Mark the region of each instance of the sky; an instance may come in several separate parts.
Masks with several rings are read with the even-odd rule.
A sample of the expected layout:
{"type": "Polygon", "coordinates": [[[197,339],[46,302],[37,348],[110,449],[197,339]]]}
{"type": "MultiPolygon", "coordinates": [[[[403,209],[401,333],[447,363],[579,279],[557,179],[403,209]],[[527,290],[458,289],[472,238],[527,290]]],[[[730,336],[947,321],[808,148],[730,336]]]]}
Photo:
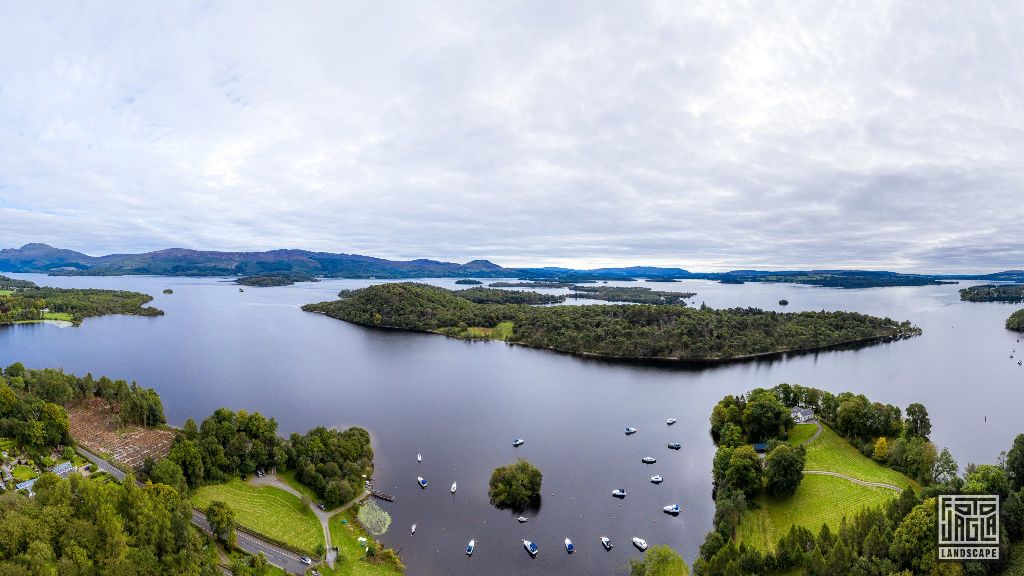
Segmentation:
{"type": "Polygon", "coordinates": [[[553,265],[584,267],[649,264],[710,271],[740,268],[866,268],[911,271],[989,271],[1024,267],[1024,52],[1020,51],[1024,3],[939,1],[771,1],[287,2],[0,2],[0,248],[42,242],[95,255],[179,247],[216,250],[308,249],[392,258],[487,259],[506,266],[553,265]]]}

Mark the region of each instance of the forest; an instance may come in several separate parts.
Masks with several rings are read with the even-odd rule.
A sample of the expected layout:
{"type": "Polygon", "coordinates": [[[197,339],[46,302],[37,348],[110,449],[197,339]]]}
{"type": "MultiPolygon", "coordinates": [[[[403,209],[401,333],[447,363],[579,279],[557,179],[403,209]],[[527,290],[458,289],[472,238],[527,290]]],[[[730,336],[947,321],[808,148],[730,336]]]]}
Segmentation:
{"type": "Polygon", "coordinates": [[[1013,303],[1024,302],[1024,284],[1008,284],[1004,285],[981,285],[969,287],[959,290],[961,300],[973,302],[1009,302],[1013,303]]]}
{"type": "Polygon", "coordinates": [[[84,318],[109,314],[120,314],[146,316],[157,316],[165,314],[161,309],[143,306],[152,300],[151,296],[137,292],[94,289],[71,289],[40,287],[32,283],[0,277],[0,325],[49,319],[64,319],[78,325],[84,318]]]}
{"type": "Polygon", "coordinates": [[[254,287],[266,287],[285,286],[292,285],[298,282],[319,282],[317,278],[309,274],[294,272],[275,272],[241,277],[235,280],[235,284],[254,287]]]}
{"type": "Polygon", "coordinates": [[[1007,330],[1011,330],[1024,332],[1024,309],[1014,311],[1007,319],[1005,325],[1007,330]]]}
{"type": "Polygon", "coordinates": [[[790,351],[817,349],[849,343],[899,338],[918,334],[920,330],[908,323],[850,312],[813,312],[781,313],[751,308],[713,309],[706,307],[695,308],[676,305],[609,305],[537,307],[511,304],[477,304],[460,297],[453,291],[417,283],[389,283],[344,293],[340,300],[303,306],[304,310],[363,325],[435,332],[461,337],[473,334],[472,327],[493,328],[500,323],[512,323],[511,331],[503,339],[513,343],[571,353],[617,358],[704,361],[717,361],[790,351]]]}
{"type": "Polygon", "coordinates": [[[365,429],[354,427],[341,431],[318,426],[303,435],[291,434],[287,451],[289,468],[294,469],[298,480],[313,489],[329,508],[343,504],[362,492],[364,474],[366,478],[372,477],[373,451],[369,434],[365,429]]]}

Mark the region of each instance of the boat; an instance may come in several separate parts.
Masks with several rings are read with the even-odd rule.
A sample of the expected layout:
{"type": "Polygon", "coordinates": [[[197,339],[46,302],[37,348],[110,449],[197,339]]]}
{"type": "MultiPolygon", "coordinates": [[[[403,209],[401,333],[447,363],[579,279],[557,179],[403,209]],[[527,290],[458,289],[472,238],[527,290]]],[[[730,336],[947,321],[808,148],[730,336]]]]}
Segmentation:
{"type": "Polygon", "coordinates": [[[624,431],[626,435],[630,435],[636,433],[637,429],[636,428],[627,426],[628,427],[625,427],[624,431]]]}
{"type": "Polygon", "coordinates": [[[413,523],[411,527],[411,534],[415,534],[417,528],[417,524],[413,523]]]}
{"type": "Polygon", "coordinates": [[[237,290],[240,292],[244,292],[244,289],[240,288],[237,290]]]}
{"type": "Polygon", "coordinates": [[[626,497],[626,493],[624,489],[616,489],[612,491],[612,493],[613,497],[622,498],[626,497]]]}
{"type": "Polygon", "coordinates": [[[672,505],[662,507],[664,512],[673,515],[678,515],[681,511],[680,507],[677,503],[672,505]]]}
{"type": "Polygon", "coordinates": [[[656,458],[648,456],[647,457],[643,457],[641,460],[643,463],[650,464],[656,463],[656,458]]]}
{"type": "Polygon", "coordinates": [[[417,462],[421,462],[422,461],[422,457],[421,453],[418,453],[417,456],[417,462]]]}
{"type": "Polygon", "coordinates": [[[677,442],[668,442],[667,447],[674,450],[678,450],[681,448],[681,444],[677,442]]]}
{"type": "Polygon", "coordinates": [[[633,537],[632,542],[639,550],[644,551],[648,548],[648,544],[644,539],[637,537],[633,537]]]}
{"type": "Polygon", "coordinates": [[[666,420],[666,424],[668,425],[672,425],[676,423],[678,419],[674,418],[669,418],[666,420]]]}
{"type": "Polygon", "coordinates": [[[613,545],[608,537],[602,536],[600,539],[603,546],[606,550],[610,550],[614,546],[613,545]]]}
{"type": "Polygon", "coordinates": [[[519,523],[526,523],[528,520],[529,519],[523,516],[521,516],[516,519],[519,523]]]}
{"type": "Polygon", "coordinates": [[[450,490],[453,495],[456,491],[457,487],[457,483],[453,481],[452,485],[450,490]]]}
{"type": "Polygon", "coordinates": [[[426,480],[422,477],[417,477],[417,481],[421,488],[426,488],[428,484],[426,480]]]}
{"type": "Polygon", "coordinates": [[[512,442],[513,447],[518,447],[524,444],[524,440],[521,438],[517,438],[512,442]]]}
{"type": "Polygon", "coordinates": [[[531,556],[535,558],[539,551],[539,550],[536,544],[528,540],[523,539],[522,542],[524,547],[531,556]]]}
{"type": "Polygon", "coordinates": [[[475,539],[471,539],[468,544],[466,550],[466,555],[471,557],[475,548],[475,539]]]}
{"type": "Polygon", "coordinates": [[[662,483],[663,481],[663,477],[659,475],[655,475],[650,478],[651,483],[658,484],[662,483]]]}
{"type": "Polygon", "coordinates": [[[572,554],[574,551],[574,546],[573,544],[569,538],[565,538],[564,543],[566,550],[568,554],[572,554]]]}

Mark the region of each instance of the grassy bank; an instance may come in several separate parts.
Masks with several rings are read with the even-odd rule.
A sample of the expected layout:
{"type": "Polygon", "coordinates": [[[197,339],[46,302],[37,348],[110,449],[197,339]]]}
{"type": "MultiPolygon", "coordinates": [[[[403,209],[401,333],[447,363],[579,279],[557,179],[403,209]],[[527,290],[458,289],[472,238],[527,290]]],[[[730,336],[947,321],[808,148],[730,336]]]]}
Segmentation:
{"type": "Polygon", "coordinates": [[[864,481],[886,483],[902,488],[911,485],[916,490],[920,490],[920,485],[902,473],[882,465],[867,457],[827,426],[823,426],[823,430],[820,436],[805,447],[807,455],[805,469],[829,471],[847,475],[864,481]]]}
{"type": "Polygon", "coordinates": [[[227,483],[201,487],[194,492],[191,499],[193,505],[201,509],[207,508],[211,502],[220,500],[228,504],[234,511],[236,520],[241,526],[297,549],[313,555],[319,545],[323,543],[323,532],[318,520],[311,510],[303,504],[299,497],[273,486],[252,486],[237,479],[227,483]]]}
{"type": "MultiPolygon", "coordinates": [[[[404,573],[404,569],[385,563],[378,563],[367,559],[363,546],[359,544],[358,538],[365,537],[374,542],[356,520],[355,508],[350,508],[330,518],[330,528],[332,543],[339,551],[335,569],[331,570],[325,566],[319,569],[320,573],[326,576],[399,576],[404,573]]],[[[381,549],[380,545],[376,545],[377,550],[381,549]]]]}

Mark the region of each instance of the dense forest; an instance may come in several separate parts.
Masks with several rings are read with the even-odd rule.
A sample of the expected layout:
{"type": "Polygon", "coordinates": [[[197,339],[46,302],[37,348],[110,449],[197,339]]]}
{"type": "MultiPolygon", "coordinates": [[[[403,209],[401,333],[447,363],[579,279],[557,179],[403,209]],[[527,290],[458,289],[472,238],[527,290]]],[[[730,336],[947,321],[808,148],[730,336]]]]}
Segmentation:
{"type": "Polygon", "coordinates": [[[897,338],[920,333],[910,323],[849,312],[815,312],[781,313],[751,308],[718,309],[663,305],[609,305],[540,307],[506,304],[476,304],[458,296],[456,292],[417,283],[390,283],[348,292],[338,301],[307,305],[302,309],[365,325],[436,332],[463,337],[470,327],[494,328],[500,323],[512,323],[511,331],[503,336],[508,342],[572,353],[622,358],[715,361],[788,351],[817,349],[846,343],[897,338]]]}
{"type": "Polygon", "coordinates": [[[1013,313],[1007,318],[1005,326],[1009,330],[1020,331],[1024,332],[1024,308],[1013,313]]]}
{"type": "Polygon", "coordinates": [[[975,302],[1009,302],[1013,303],[1024,302],[1024,284],[1009,284],[1005,285],[978,285],[959,290],[961,300],[975,302]]]}
{"type": "Polygon", "coordinates": [[[0,325],[18,322],[29,322],[50,319],[60,319],[79,324],[84,318],[109,314],[121,314],[147,316],[163,315],[163,311],[152,307],[143,307],[153,299],[148,295],[135,292],[93,289],[70,289],[39,287],[32,283],[0,277],[0,325]]]}
{"type": "Polygon", "coordinates": [[[318,427],[303,435],[292,433],[287,451],[289,468],[294,469],[298,480],[314,489],[328,507],[333,507],[347,502],[362,492],[364,477],[372,477],[373,451],[368,431],[355,427],[342,431],[318,427]]]}
{"type": "Polygon", "coordinates": [[[479,280],[473,279],[460,279],[455,281],[455,285],[481,285],[484,283],[479,280]]]}
{"type": "Polygon", "coordinates": [[[292,285],[298,282],[319,282],[317,278],[309,274],[293,272],[277,272],[241,277],[235,280],[235,284],[254,287],[266,287],[285,286],[292,285]]]}
{"type": "Polygon", "coordinates": [[[568,297],[576,299],[591,299],[612,302],[621,302],[643,304],[667,304],[686,305],[686,300],[696,295],[692,292],[655,291],[645,287],[612,287],[604,285],[589,286],[573,285],[569,287],[573,292],[568,297]]]}
{"type": "Polygon", "coordinates": [[[530,291],[502,290],[490,288],[476,287],[455,291],[457,297],[479,304],[509,304],[542,305],[564,302],[566,297],[562,295],[543,294],[530,291]]]}
{"type": "Polygon", "coordinates": [[[937,278],[933,276],[882,271],[838,270],[788,271],[783,272],[739,270],[722,274],[719,278],[722,283],[736,284],[748,282],[783,283],[790,283],[849,289],[900,286],[919,286],[955,283],[951,280],[937,278]]]}

